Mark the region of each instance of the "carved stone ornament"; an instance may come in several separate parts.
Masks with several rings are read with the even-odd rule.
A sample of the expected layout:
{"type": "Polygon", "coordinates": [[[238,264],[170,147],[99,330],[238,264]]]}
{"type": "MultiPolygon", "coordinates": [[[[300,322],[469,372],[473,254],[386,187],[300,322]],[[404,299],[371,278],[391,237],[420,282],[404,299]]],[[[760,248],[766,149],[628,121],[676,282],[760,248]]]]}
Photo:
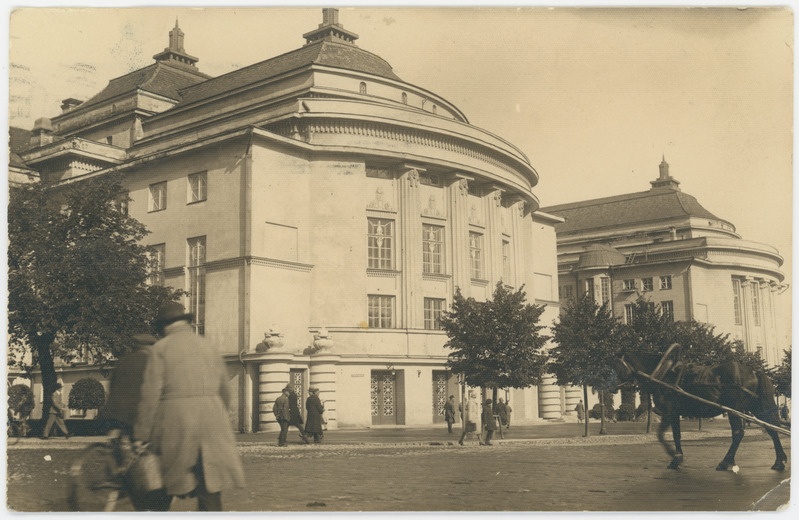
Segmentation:
{"type": "Polygon", "coordinates": [[[390,202],[384,200],[384,193],[382,187],[378,186],[375,193],[375,199],[366,206],[370,209],[387,210],[392,210],[392,206],[390,202]]]}
{"type": "Polygon", "coordinates": [[[497,207],[501,207],[502,203],[502,195],[503,195],[502,191],[498,190],[493,193],[493,196],[497,207]]]}
{"type": "Polygon", "coordinates": [[[272,350],[279,349],[284,345],[283,334],[277,331],[274,325],[264,333],[264,340],[257,345],[255,350],[259,353],[263,353],[272,350]]]}
{"type": "Polygon", "coordinates": [[[460,191],[460,195],[464,197],[468,195],[469,188],[467,179],[460,179],[458,182],[458,187],[460,191]]]}
{"type": "Polygon", "coordinates": [[[313,345],[317,352],[326,350],[330,350],[334,346],[334,342],[332,339],[332,337],[325,327],[322,327],[317,334],[314,335],[313,345]]]}
{"type": "Polygon", "coordinates": [[[414,169],[410,169],[407,174],[409,187],[415,188],[419,186],[419,174],[418,170],[414,169]]]}
{"type": "Polygon", "coordinates": [[[521,201],[517,203],[517,207],[520,217],[524,217],[525,216],[526,208],[526,202],[522,201],[521,201]]]}
{"type": "Polygon", "coordinates": [[[423,215],[437,217],[441,217],[442,215],[441,211],[439,211],[438,206],[438,202],[435,196],[431,195],[428,200],[428,206],[422,210],[423,215]]]}

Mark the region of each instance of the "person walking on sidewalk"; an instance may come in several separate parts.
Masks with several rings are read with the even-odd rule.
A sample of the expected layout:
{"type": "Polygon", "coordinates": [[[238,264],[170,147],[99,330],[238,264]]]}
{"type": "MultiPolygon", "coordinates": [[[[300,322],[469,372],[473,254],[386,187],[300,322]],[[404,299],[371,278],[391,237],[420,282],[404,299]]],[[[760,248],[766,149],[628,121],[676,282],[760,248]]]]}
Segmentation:
{"type": "Polygon", "coordinates": [[[497,429],[497,425],[493,410],[491,399],[486,399],[482,413],[482,422],[486,432],[486,436],[485,445],[492,446],[491,440],[493,436],[493,432],[497,429]]]}
{"type": "Polygon", "coordinates": [[[475,432],[479,442],[482,446],[482,440],[480,432],[477,429],[477,421],[479,417],[479,406],[476,400],[476,394],[473,390],[469,392],[467,401],[464,408],[465,427],[459,441],[459,445],[464,445],[463,441],[467,434],[475,432]]]}
{"type": "Polygon", "coordinates": [[[496,415],[499,415],[500,424],[507,429],[509,422],[509,417],[508,406],[504,403],[503,398],[498,398],[498,402],[494,408],[496,415]]]}
{"type": "Polygon", "coordinates": [[[306,400],[305,404],[307,415],[307,419],[305,427],[305,432],[306,436],[313,436],[315,445],[321,443],[323,438],[323,431],[322,418],[324,411],[324,407],[319,397],[319,389],[315,387],[309,387],[310,396],[306,400]]]}
{"type": "Polygon", "coordinates": [[[273,412],[280,427],[280,432],[278,438],[278,446],[282,447],[287,445],[287,436],[290,419],[290,410],[289,399],[290,387],[286,386],[282,391],[281,395],[276,399],[273,408],[273,412]]]}
{"type": "Polygon", "coordinates": [[[448,433],[453,433],[452,426],[455,421],[455,414],[454,395],[450,395],[448,400],[444,406],[444,414],[445,420],[447,424],[448,429],[448,433]]]}
{"type": "Polygon", "coordinates": [[[577,412],[578,423],[582,423],[584,418],[585,412],[585,408],[582,400],[580,400],[576,406],[575,408],[576,414],[577,412]]]}
{"type": "Polygon", "coordinates": [[[58,427],[64,434],[67,439],[71,438],[64,419],[69,409],[64,404],[61,398],[61,393],[62,385],[57,383],[53,392],[51,406],[48,413],[48,416],[41,439],[47,440],[54,425],[58,427]]]}

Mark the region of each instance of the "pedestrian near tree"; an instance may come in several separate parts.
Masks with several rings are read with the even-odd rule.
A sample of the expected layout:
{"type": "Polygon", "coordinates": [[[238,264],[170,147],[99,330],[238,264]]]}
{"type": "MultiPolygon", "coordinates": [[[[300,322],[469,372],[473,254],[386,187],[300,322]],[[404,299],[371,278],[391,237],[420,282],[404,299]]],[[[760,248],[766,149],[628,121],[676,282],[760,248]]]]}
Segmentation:
{"type": "Polygon", "coordinates": [[[465,426],[458,444],[463,445],[464,438],[470,433],[476,433],[479,442],[482,446],[482,440],[480,432],[477,429],[477,421],[480,415],[479,406],[476,400],[476,394],[473,390],[469,392],[465,407],[463,407],[465,422],[465,426]]]}
{"type": "Polygon", "coordinates": [[[507,422],[506,429],[509,429],[511,423],[512,409],[509,400],[505,403],[507,414],[507,422]]]}
{"type": "Polygon", "coordinates": [[[493,432],[497,429],[497,425],[494,413],[491,399],[486,399],[483,407],[482,416],[483,427],[486,431],[486,438],[484,445],[492,446],[491,440],[493,436],[493,432]]]}
{"type": "Polygon", "coordinates": [[[448,433],[453,433],[452,426],[455,421],[455,414],[454,395],[450,395],[447,401],[444,406],[444,414],[445,420],[447,424],[448,429],[448,433]]]}
{"type": "Polygon", "coordinates": [[[579,424],[580,422],[581,424],[583,420],[585,415],[585,408],[582,400],[580,400],[576,406],[574,410],[576,411],[579,424]]]}
{"type": "Polygon", "coordinates": [[[68,411],[68,409],[61,399],[62,391],[61,393],[62,385],[57,383],[52,393],[52,401],[48,415],[41,439],[48,439],[51,431],[54,425],[58,427],[64,434],[67,439],[71,438],[64,419],[68,411]]]}
{"type": "Polygon", "coordinates": [[[305,436],[312,435],[315,444],[321,443],[323,438],[323,426],[322,419],[324,411],[324,407],[319,396],[319,389],[315,387],[309,387],[310,394],[306,401],[305,405],[307,414],[307,419],[305,427],[305,436]]]}
{"type": "Polygon", "coordinates": [[[194,331],[191,325],[192,315],[185,312],[182,305],[172,302],[159,309],[155,324],[162,339],[153,345],[145,368],[134,432],[135,443],[149,443],[150,451],[160,457],[162,478],[165,488],[158,506],[168,511],[173,496],[197,497],[199,511],[222,511],[221,491],[225,489],[245,486],[243,467],[234,440],[228,412],[232,397],[228,384],[228,372],[223,360],[212,342],[194,331]]]}
{"type": "Polygon", "coordinates": [[[280,427],[280,432],[278,438],[278,446],[282,447],[287,445],[287,436],[290,419],[290,415],[289,394],[291,389],[288,385],[282,389],[281,394],[275,401],[273,408],[273,412],[280,427]]]}
{"type": "Polygon", "coordinates": [[[503,398],[498,398],[498,402],[494,408],[494,412],[499,418],[501,426],[507,428],[509,424],[509,417],[508,406],[504,403],[503,398]]]}

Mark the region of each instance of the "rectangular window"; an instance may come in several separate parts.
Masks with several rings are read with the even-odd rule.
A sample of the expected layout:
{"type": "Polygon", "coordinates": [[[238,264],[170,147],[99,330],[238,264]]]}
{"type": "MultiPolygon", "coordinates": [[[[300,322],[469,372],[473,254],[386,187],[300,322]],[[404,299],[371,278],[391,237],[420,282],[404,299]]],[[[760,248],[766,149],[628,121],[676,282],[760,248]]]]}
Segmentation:
{"type": "Polygon", "coordinates": [[[573,298],[574,295],[573,286],[559,286],[559,299],[564,300],[573,298]]]}
{"type": "Polygon", "coordinates": [[[385,219],[373,218],[368,218],[368,267],[378,269],[393,269],[393,233],[394,221],[385,219]]]}
{"type": "Polygon", "coordinates": [[[149,270],[150,268],[149,283],[152,285],[164,286],[164,280],[165,250],[165,244],[157,244],[150,246],[149,251],[150,261],[149,270]]]}
{"type": "Polygon", "coordinates": [[[446,301],[445,299],[431,298],[424,298],[424,328],[430,330],[441,330],[440,318],[445,309],[446,301]]]}
{"type": "Polygon", "coordinates": [[[149,186],[149,195],[148,210],[151,212],[165,210],[167,203],[167,182],[160,182],[149,186]]]}
{"type": "Polygon", "coordinates": [[[476,279],[482,279],[483,275],[483,235],[475,232],[470,232],[469,235],[470,257],[470,262],[471,278],[476,279]]]}
{"type": "Polygon", "coordinates": [[[420,173],[419,178],[420,184],[432,186],[440,186],[439,176],[435,174],[424,173],[420,173]]]}
{"type": "Polygon", "coordinates": [[[734,317],[735,325],[742,325],[741,297],[741,281],[738,279],[732,279],[733,295],[734,317]]]}
{"type": "Polygon", "coordinates": [[[444,272],[443,267],[443,252],[444,228],[441,226],[423,224],[423,272],[430,274],[441,274],[444,272]]]}
{"type": "Polygon", "coordinates": [[[205,331],[204,327],[205,323],[205,292],[206,286],[205,282],[206,244],[206,236],[188,239],[189,255],[189,311],[193,316],[193,326],[197,334],[203,335],[205,331]]]}
{"type": "Polygon", "coordinates": [[[674,310],[673,301],[662,301],[660,305],[661,305],[661,311],[663,316],[669,319],[669,321],[674,321],[674,310]]]}
{"type": "Polygon", "coordinates": [[[759,303],[759,286],[757,282],[751,282],[749,285],[751,293],[751,300],[753,321],[753,325],[757,327],[761,326],[761,317],[759,303]]]}
{"type": "Polygon", "coordinates": [[[610,292],[610,279],[607,277],[600,277],[601,287],[601,291],[602,303],[610,302],[611,295],[610,292]]]}
{"type": "Polygon", "coordinates": [[[642,290],[645,291],[653,291],[654,287],[653,278],[649,277],[647,278],[642,278],[642,290]]]}
{"type": "Polygon", "coordinates": [[[672,277],[671,275],[668,275],[664,276],[660,276],[660,289],[663,290],[667,290],[672,289],[672,277]]]}
{"type": "Polygon", "coordinates": [[[633,304],[626,304],[625,307],[625,323],[629,325],[633,323],[634,317],[634,308],[633,304]]]}
{"type": "Polygon", "coordinates": [[[635,279],[626,279],[624,280],[623,281],[623,290],[626,291],[635,291],[636,289],[635,279]]]}
{"type": "Polygon", "coordinates": [[[368,295],[368,324],[370,328],[394,328],[394,306],[395,296],[372,295],[368,295]]]}
{"type": "Polygon", "coordinates": [[[588,278],[590,279],[585,280],[585,285],[586,293],[592,301],[595,301],[595,296],[594,279],[592,278],[588,278]]]}
{"type": "Polygon", "coordinates": [[[510,241],[502,239],[502,257],[503,277],[503,281],[507,284],[511,282],[511,262],[510,241]]]}
{"type": "Polygon", "coordinates": [[[120,213],[124,215],[129,215],[129,205],[130,197],[128,192],[124,192],[119,194],[114,201],[114,208],[120,213]]]}
{"type": "Polygon", "coordinates": [[[207,171],[188,175],[188,203],[194,203],[204,201],[207,199],[207,171]]]}

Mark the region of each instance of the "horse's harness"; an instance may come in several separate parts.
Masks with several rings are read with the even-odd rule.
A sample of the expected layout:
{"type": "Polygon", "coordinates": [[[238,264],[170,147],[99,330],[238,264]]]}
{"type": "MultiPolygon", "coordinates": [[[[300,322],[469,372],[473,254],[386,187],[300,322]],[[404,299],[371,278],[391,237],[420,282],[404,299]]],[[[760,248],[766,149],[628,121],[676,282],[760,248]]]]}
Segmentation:
{"type": "MultiPolygon", "coordinates": [[[[663,367],[663,362],[667,356],[663,358],[651,375],[647,375],[647,379],[661,383],[667,383],[661,380],[661,374],[655,372],[663,372],[664,376],[669,370],[673,370],[677,376],[676,381],[671,386],[681,389],[680,384],[686,371],[687,365],[681,362],[674,363],[663,370],[659,370],[663,367]]],[[[729,384],[713,383],[693,382],[691,386],[697,386],[721,388],[736,388],[749,394],[754,397],[758,397],[757,393],[739,384],[729,384]]],[[[623,355],[619,359],[623,366],[634,375],[644,374],[631,365],[627,361],[623,355]]]]}

